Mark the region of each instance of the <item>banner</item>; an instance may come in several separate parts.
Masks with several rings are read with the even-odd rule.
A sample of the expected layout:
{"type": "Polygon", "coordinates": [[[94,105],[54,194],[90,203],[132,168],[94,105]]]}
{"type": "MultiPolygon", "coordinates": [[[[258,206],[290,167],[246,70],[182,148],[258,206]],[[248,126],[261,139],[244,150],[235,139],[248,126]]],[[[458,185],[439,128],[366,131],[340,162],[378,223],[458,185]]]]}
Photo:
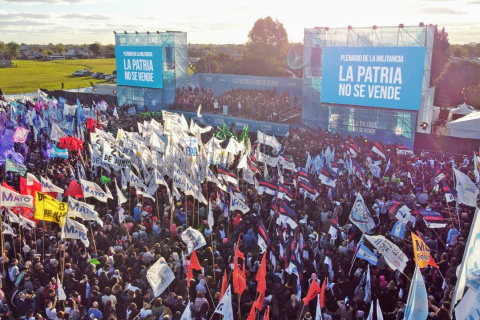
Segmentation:
{"type": "Polygon", "coordinates": [[[360,193],[357,193],[355,201],[350,214],[350,220],[360,229],[362,233],[370,233],[373,228],[375,227],[375,223],[360,193]]]}
{"type": "Polygon", "coordinates": [[[161,259],[159,259],[148,269],[146,277],[149,283],[153,290],[155,298],[162,294],[165,290],[175,278],[175,276],[173,272],[167,263],[161,261],[161,259]]]}
{"type": "Polygon", "coordinates": [[[238,210],[245,214],[246,213],[250,211],[250,208],[233,194],[234,193],[230,193],[230,211],[233,211],[238,210]]]}
{"type": "Polygon", "coordinates": [[[64,194],[64,190],[56,186],[47,178],[41,177],[41,180],[42,192],[47,192],[60,193],[64,194]]]}
{"type": "Polygon", "coordinates": [[[456,185],[455,189],[457,190],[458,196],[458,202],[459,202],[472,207],[477,207],[477,198],[479,191],[479,189],[467,175],[457,169],[453,168],[456,180],[456,185]]]}
{"type": "Polygon", "coordinates": [[[13,136],[14,140],[14,142],[19,143],[25,143],[27,139],[28,135],[30,131],[22,127],[18,126],[13,136]]]}
{"type": "Polygon", "coordinates": [[[87,248],[88,248],[90,244],[87,235],[87,227],[82,224],[69,218],[65,218],[65,221],[62,230],[62,239],[78,239],[82,241],[87,248]]]}
{"type": "Polygon", "coordinates": [[[92,220],[97,222],[103,228],[103,222],[100,218],[98,214],[94,209],[94,205],[92,205],[76,200],[69,196],[68,199],[68,208],[67,217],[76,217],[88,221],[92,220]]]}
{"type": "Polygon", "coordinates": [[[81,179],[80,178],[80,182],[82,186],[82,190],[84,195],[84,198],[93,197],[102,202],[106,203],[108,199],[107,195],[100,186],[99,187],[96,183],[81,179]]]}
{"type": "Polygon", "coordinates": [[[27,167],[22,164],[16,162],[8,158],[6,158],[5,167],[6,167],[6,171],[15,172],[19,173],[22,176],[24,176],[27,170],[27,167]]]}
{"type": "Polygon", "coordinates": [[[233,320],[233,315],[232,300],[231,295],[232,297],[231,288],[229,284],[225,292],[219,302],[214,312],[219,314],[223,316],[223,320],[233,320]]]}
{"type": "Polygon", "coordinates": [[[403,272],[404,269],[408,260],[407,256],[394,244],[388,240],[383,236],[380,235],[374,236],[365,235],[365,238],[383,255],[385,260],[390,267],[394,270],[398,269],[399,271],[403,272]]]}
{"type": "Polygon", "coordinates": [[[33,197],[28,195],[23,195],[8,189],[2,186],[0,186],[0,195],[1,193],[0,202],[0,206],[9,207],[25,207],[34,208],[33,199],[33,197]]]}
{"type": "Polygon", "coordinates": [[[412,232],[411,235],[412,239],[412,243],[414,254],[414,258],[416,263],[419,267],[420,268],[424,268],[430,265],[437,267],[430,253],[430,249],[421,238],[416,235],[412,232]]]}
{"type": "Polygon", "coordinates": [[[194,250],[196,250],[206,245],[206,242],[201,232],[191,227],[190,227],[183,232],[182,231],[181,237],[183,241],[187,244],[188,251],[187,254],[189,254],[194,250]]]}
{"type": "Polygon", "coordinates": [[[35,219],[57,223],[61,226],[63,225],[63,218],[66,216],[68,208],[68,204],[64,202],[61,202],[50,196],[44,193],[40,192],[36,192],[35,201],[35,219]]]}

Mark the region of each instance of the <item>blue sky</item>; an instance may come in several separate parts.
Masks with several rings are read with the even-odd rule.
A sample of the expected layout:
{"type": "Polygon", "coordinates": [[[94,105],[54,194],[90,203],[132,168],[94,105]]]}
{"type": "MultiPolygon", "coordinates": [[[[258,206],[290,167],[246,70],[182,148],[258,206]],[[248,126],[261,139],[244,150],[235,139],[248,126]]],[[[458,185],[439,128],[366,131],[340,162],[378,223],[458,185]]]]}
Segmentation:
{"type": "Polygon", "coordinates": [[[219,0],[184,1],[141,0],[0,0],[0,41],[9,42],[45,44],[52,43],[76,44],[91,43],[98,41],[103,44],[114,43],[114,30],[118,32],[137,32],[175,30],[187,32],[188,43],[220,44],[231,43],[246,43],[248,33],[257,19],[269,16],[282,22],[287,32],[290,42],[303,42],[304,28],[323,27],[366,27],[374,25],[383,26],[396,26],[401,23],[407,26],[416,26],[420,22],[437,25],[448,33],[451,44],[480,43],[480,0],[453,1],[449,0],[336,0],[329,1],[280,0],[245,0],[239,1],[219,0]]]}

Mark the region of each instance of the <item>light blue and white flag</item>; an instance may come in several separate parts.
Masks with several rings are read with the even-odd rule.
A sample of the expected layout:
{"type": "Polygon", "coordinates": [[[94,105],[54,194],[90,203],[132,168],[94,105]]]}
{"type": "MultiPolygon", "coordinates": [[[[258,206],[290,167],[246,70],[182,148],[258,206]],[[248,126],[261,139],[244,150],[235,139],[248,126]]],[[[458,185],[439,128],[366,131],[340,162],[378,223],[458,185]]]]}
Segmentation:
{"type": "Polygon", "coordinates": [[[386,166],[384,174],[385,176],[386,174],[390,168],[391,163],[391,159],[389,157],[389,159],[386,166]]]}
{"type": "Polygon", "coordinates": [[[58,158],[62,158],[67,159],[69,158],[68,149],[62,149],[58,148],[54,145],[52,145],[52,149],[50,151],[50,157],[53,158],[57,157],[58,158]]]}
{"type": "Polygon", "coordinates": [[[371,285],[370,270],[369,265],[371,264],[368,264],[367,267],[366,277],[365,292],[364,301],[367,303],[372,301],[371,296],[371,285]]]}
{"type": "Polygon", "coordinates": [[[373,228],[375,227],[375,223],[371,215],[369,210],[365,204],[364,200],[360,193],[357,193],[355,201],[351,211],[349,219],[359,228],[362,233],[370,233],[373,228]]]}
{"type": "Polygon", "coordinates": [[[417,263],[414,275],[412,279],[411,285],[408,298],[405,309],[405,320],[410,320],[427,319],[428,315],[428,298],[425,283],[417,263]]]}
{"type": "Polygon", "coordinates": [[[368,261],[370,264],[375,265],[378,263],[378,258],[365,244],[361,243],[360,244],[360,245],[356,255],[356,257],[364,260],[368,261]]]}
{"type": "Polygon", "coordinates": [[[453,168],[456,180],[456,184],[455,188],[458,194],[458,202],[459,202],[472,207],[477,207],[477,198],[479,191],[478,187],[474,183],[467,175],[457,169],[453,168]]]}
{"type": "Polygon", "coordinates": [[[396,237],[401,238],[403,239],[405,234],[406,228],[404,224],[399,221],[397,221],[393,227],[391,232],[391,236],[392,235],[396,237]]]}
{"type": "Polygon", "coordinates": [[[383,316],[382,311],[380,307],[379,301],[377,298],[377,320],[383,320],[383,316]]]}

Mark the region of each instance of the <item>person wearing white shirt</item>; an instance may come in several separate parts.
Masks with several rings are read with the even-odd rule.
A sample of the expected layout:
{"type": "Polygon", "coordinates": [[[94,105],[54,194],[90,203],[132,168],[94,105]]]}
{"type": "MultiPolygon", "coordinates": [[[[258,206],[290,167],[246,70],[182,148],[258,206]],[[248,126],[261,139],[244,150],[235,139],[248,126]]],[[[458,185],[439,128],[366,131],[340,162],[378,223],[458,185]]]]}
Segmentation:
{"type": "Polygon", "coordinates": [[[51,320],[55,320],[56,318],[56,314],[57,312],[55,306],[55,302],[53,302],[49,300],[47,303],[47,308],[46,306],[45,312],[47,319],[51,320]]]}

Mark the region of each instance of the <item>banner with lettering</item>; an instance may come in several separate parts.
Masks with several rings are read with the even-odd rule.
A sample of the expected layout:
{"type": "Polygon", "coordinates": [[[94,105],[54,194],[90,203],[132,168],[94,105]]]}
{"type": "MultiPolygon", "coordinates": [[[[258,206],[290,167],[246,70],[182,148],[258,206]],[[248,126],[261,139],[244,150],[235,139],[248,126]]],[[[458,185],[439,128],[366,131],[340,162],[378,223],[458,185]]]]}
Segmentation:
{"type": "Polygon", "coordinates": [[[181,237],[183,241],[187,244],[188,252],[187,254],[189,254],[194,250],[196,250],[206,245],[206,242],[201,232],[191,227],[190,227],[183,232],[182,231],[181,237]]]}
{"type": "Polygon", "coordinates": [[[84,194],[84,198],[93,197],[100,201],[104,202],[106,203],[108,199],[107,195],[103,189],[95,183],[86,180],[80,179],[81,184],[83,193],[84,194]]]}
{"type": "Polygon", "coordinates": [[[365,238],[383,255],[385,260],[391,269],[395,270],[397,269],[402,272],[406,266],[407,261],[410,259],[406,256],[400,248],[388,240],[383,236],[379,235],[373,236],[365,235],[365,238]]]}
{"type": "Polygon", "coordinates": [[[81,201],[79,201],[69,196],[68,199],[68,217],[76,217],[80,218],[84,220],[91,220],[96,221],[103,228],[103,222],[100,218],[98,214],[94,209],[94,205],[91,205],[81,201]]]}
{"type": "Polygon", "coordinates": [[[24,176],[27,170],[27,167],[23,165],[8,158],[6,158],[5,167],[6,165],[6,171],[16,172],[20,174],[22,176],[24,176]]]}
{"type": "Polygon", "coordinates": [[[0,186],[0,206],[9,207],[25,207],[34,208],[33,199],[33,197],[28,195],[23,195],[8,189],[2,186],[0,186]]]}
{"type": "Polygon", "coordinates": [[[62,239],[78,239],[82,241],[85,245],[88,248],[90,244],[89,241],[87,237],[87,228],[82,224],[69,218],[65,218],[65,222],[62,229],[62,239]]]}
{"type": "Polygon", "coordinates": [[[64,202],[61,202],[50,196],[44,193],[36,191],[35,202],[35,219],[57,223],[61,226],[63,225],[63,218],[67,215],[68,204],[64,202]]]}

